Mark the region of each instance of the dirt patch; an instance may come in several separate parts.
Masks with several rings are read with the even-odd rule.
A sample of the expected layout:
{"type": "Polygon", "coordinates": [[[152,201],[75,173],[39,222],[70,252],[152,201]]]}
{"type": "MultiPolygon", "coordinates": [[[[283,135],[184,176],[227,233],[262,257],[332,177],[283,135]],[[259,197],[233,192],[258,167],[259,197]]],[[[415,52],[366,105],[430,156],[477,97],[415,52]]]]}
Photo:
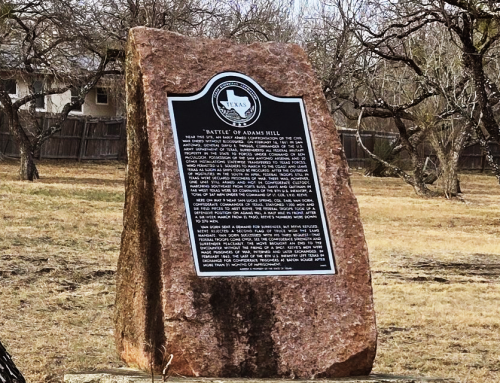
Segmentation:
{"type": "Polygon", "coordinates": [[[456,261],[440,260],[426,257],[415,262],[415,257],[401,256],[399,262],[394,263],[398,270],[372,270],[373,274],[389,278],[419,283],[500,283],[500,256],[495,254],[473,254],[469,255],[458,255],[456,261]]]}
{"type": "Polygon", "coordinates": [[[417,262],[410,266],[412,268],[422,270],[433,273],[441,273],[468,276],[482,276],[497,280],[500,276],[500,256],[493,254],[474,254],[469,256],[466,260],[454,262],[449,262],[437,260],[424,260],[417,262]]]}

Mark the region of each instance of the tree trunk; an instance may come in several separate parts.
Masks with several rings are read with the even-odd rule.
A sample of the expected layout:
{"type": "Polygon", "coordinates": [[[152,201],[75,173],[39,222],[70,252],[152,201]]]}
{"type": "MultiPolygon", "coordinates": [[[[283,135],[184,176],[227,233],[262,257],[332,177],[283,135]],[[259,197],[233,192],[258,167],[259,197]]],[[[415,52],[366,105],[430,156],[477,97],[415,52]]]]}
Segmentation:
{"type": "Polygon", "coordinates": [[[458,171],[459,159],[461,151],[453,150],[449,153],[446,153],[438,151],[437,152],[440,164],[440,171],[439,178],[442,185],[444,194],[447,199],[454,197],[461,193],[459,181],[458,176],[458,171]]]}
{"type": "Polygon", "coordinates": [[[455,196],[459,193],[458,181],[457,166],[454,161],[449,160],[444,163],[441,163],[441,174],[440,176],[442,184],[445,197],[449,199],[455,196]]]}
{"type": "MultiPolygon", "coordinates": [[[[484,154],[486,160],[492,169],[497,179],[499,184],[500,184],[500,164],[497,164],[493,155],[490,148],[488,141],[483,137],[479,141],[480,144],[484,154]]],[[[478,135],[480,135],[481,134],[479,130],[478,131],[478,135]]],[[[497,143],[500,144],[500,142],[497,143]]]]}
{"type": "Polygon", "coordinates": [[[0,381],[3,383],[25,383],[25,379],[21,373],[17,368],[12,360],[11,356],[9,354],[3,346],[0,341],[0,381]]]}
{"type": "Polygon", "coordinates": [[[33,150],[29,147],[22,145],[20,147],[21,164],[19,172],[21,180],[27,180],[32,181],[39,178],[38,169],[37,171],[36,165],[34,161],[35,158],[33,150]]]}
{"type": "MultiPolygon", "coordinates": [[[[365,172],[365,176],[378,177],[385,177],[389,176],[394,177],[398,177],[394,173],[389,170],[384,164],[380,162],[376,162],[374,166],[370,169],[365,172]]],[[[393,141],[390,145],[389,151],[385,156],[381,156],[382,159],[389,163],[391,163],[396,157],[402,151],[403,147],[400,143],[400,139],[398,139],[393,141]]]]}
{"type": "Polygon", "coordinates": [[[412,165],[413,171],[413,180],[412,185],[417,195],[422,196],[429,196],[432,194],[430,190],[426,186],[424,178],[425,178],[423,171],[423,162],[418,156],[416,149],[409,153],[412,165]]]}
{"type": "Polygon", "coordinates": [[[423,181],[417,179],[417,177],[415,177],[415,183],[412,185],[416,194],[419,196],[424,197],[431,196],[432,194],[430,190],[428,189],[423,181]]]}
{"type": "Polygon", "coordinates": [[[12,134],[20,149],[21,164],[19,172],[20,178],[22,180],[27,180],[32,181],[39,178],[39,175],[34,161],[35,157],[34,154],[36,146],[38,148],[37,142],[32,142],[22,127],[19,116],[19,107],[14,108],[12,104],[12,100],[2,92],[0,92],[0,98],[4,106],[4,111],[8,117],[8,124],[10,133],[12,134]]]}
{"type": "Polygon", "coordinates": [[[386,177],[387,173],[386,172],[387,168],[383,163],[377,162],[377,163],[365,172],[365,176],[372,177],[386,177]]]}

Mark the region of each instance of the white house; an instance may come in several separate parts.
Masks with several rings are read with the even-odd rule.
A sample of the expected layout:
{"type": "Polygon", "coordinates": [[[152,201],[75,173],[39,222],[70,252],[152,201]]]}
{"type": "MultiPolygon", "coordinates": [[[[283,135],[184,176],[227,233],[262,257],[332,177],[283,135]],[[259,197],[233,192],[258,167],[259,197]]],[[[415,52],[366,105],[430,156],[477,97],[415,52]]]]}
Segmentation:
{"type": "MultiPolygon", "coordinates": [[[[79,108],[71,111],[69,115],[100,117],[111,117],[122,116],[124,113],[122,103],[118,95],[117,84],[122,80],[113,78],[101,80],[97,87],[90,90],[86,97],[83,105],[79,108]]],[[[6,72],[0,72],[0,90],[8,91],[13,101],[26,95],[30,94],[28,84],[24,76],[18,76],[12,75],[6,72]]],[[[53,113],[59,113],[65,104],[71,101],[71,97],[76,96],[71,89],[64,93],[44,96],[36,100],[36,109],[38,112],[53,113]]],[[[48,77],[46,76],[34,80],[33,85],[36,92],[40,92],[46,84],[48,77]]],[[[52,83],[52,87],[56,87],[63,86],[63,84],[52,83]]],[[[26,104],[25,108],[29,107],[26,104]]]]}

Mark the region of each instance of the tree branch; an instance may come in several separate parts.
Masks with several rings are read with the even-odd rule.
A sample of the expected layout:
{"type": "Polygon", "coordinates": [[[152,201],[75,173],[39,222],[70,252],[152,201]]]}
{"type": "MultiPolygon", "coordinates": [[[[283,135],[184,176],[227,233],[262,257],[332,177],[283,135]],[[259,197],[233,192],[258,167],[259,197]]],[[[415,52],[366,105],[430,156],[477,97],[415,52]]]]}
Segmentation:
{"type": "Polygon", "coordinates": [[[362,108],[358,118],[356,133],[356,139],[358,143],[365,152],[374,160],[382,164],[386,167],[390,169],[407,183],[414,186],[414,182],[411,176],[409,175],[400,168],[389,163],[373,153],[366,147],[362,141],[360,134],[360,129],[361,121],[363,117],[364,109],[362,108]]]}

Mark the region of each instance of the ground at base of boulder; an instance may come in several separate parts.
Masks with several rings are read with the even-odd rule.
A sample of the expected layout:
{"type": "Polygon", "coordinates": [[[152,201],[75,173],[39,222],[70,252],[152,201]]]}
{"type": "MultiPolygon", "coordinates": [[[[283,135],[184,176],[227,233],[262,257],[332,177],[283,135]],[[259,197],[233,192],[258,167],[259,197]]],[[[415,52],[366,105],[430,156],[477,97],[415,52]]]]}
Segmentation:
{"type": "MultiPolygon", "coordinates": [[[[118,369],[70,373],[64,376],[64,383],[145,383],[152,382],[151,376],[144,372],[134,369],[125,368],[118,369]]],[[[346,382],[353,383],[417,383],[422,382],[445,383],[456,383],[454,379],[442,378],[414,377],[385,374],[372,374],[368,376],[349,377],[332,379],[306,380],[310,383],[346,382]]],[[[168,381],[172,383],[257,383],[278,383],[301,382],[306,382],[305,380],[277,379],[214,378],[193,378],[169,377],[168,381]]],[[[164,381],[162,376],[155,376],[153,381],[158,382],[164,381]]]]}

